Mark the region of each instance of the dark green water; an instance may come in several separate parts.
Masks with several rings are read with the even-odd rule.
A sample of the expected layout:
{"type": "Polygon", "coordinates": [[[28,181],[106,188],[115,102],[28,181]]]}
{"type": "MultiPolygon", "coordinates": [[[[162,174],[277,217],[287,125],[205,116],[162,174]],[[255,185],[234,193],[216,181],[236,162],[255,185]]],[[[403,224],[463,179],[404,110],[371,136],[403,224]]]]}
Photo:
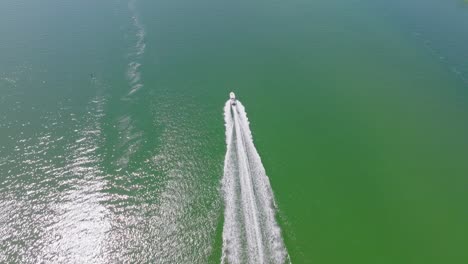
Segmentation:
{"type": "Polygon", "coordinates": [[[461,0],[395,1],[345,0],[240,1],[234,2],[209,0],[63,1],[5,1],[0,2],[0,263],[219,263],[221,258],[224,203],[220,189],[226,150],[223,107],[230,91],[234,90],[246,107],[254,140],[270,180],[278,207],[278,221],[287,250],[293,263],[425,263],[468,263],[468,5],[461,0]]]}

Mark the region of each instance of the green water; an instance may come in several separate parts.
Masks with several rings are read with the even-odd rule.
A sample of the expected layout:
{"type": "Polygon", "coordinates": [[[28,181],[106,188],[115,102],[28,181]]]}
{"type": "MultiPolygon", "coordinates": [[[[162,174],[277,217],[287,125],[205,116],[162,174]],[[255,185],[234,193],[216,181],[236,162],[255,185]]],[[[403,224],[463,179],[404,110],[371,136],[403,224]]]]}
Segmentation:
{"type": "Polygon", "coordinates": [[[468,257],[468,60],[468,6],[462,1],[413,0],[403,1],[338,0],[246,1],[183,0],[91,1],[23,1],[6,0],[0,3],[0,263],[219,263],[221,258],[224,203],[221,182],[226,149],[223,107],[230,91],[234,91],[246,107],[254,140],[271,183],[278,206],[277,218],[288,253],[293,263],[435,263],[468,263],[468,257]]]}

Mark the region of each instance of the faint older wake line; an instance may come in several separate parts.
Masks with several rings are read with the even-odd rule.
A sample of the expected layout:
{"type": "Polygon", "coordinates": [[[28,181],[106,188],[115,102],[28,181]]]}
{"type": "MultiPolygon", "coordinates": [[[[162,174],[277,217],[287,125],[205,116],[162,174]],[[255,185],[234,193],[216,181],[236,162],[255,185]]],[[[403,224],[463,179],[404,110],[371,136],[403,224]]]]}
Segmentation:
{"type": "Polygon", "coordinates": [[[132,16],[132,23],[135,30],[135,39],[136,37],[135,45],[131,49],[129,56],[132,61],[128,63],[127,70],[127,78],[131,87],[128,95],[135,93],[143,87],[143,83],[141,81],[141,76],[140,67],[142,66],[141,62],[141,58],[144,54],[146,49],[146,45],[145,40],[146,32],[144,27],[140,20],[138,13],[136,9],[136,0],[132,0],[128,3],[128,7],[132,16]]]}

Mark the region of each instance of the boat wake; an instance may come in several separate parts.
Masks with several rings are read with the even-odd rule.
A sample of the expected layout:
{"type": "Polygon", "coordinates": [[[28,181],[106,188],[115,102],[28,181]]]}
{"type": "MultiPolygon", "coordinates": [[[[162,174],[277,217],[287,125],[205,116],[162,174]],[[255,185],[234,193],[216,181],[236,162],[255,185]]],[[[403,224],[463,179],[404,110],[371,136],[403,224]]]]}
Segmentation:
{"type": "Polygon", "coordinates": [[[141,81],[141,73],[139,68],[143,65],[140,63],[141,59],[145,52],[146,46],[145,40],[146,32],[144,27],[140,20],[138,13],[136,9],[136,0],[129,0],[128,7],[130,12],[132,16],[132,22],[135,32],[135,43],[131,50],[130,54],[128,56],[134,60],[128,63],[127,72],[127,78],[131,87],[130,91],[127,95],[131,95],[139,90],[143,87],[143,83],[141,81]]]}
{"type": "Polygon", "coordinates": [[[225,158],[223,182],[223,189],[225,204],[223,235],[222,263],[290,263],[289,257],[281,235],[281,230],[275,218],[276,206],[272,190],[259,155],[254,145],[247,117],[244,106],[238,101],[228,100],[224,109],[227,151],[225,158]]]}

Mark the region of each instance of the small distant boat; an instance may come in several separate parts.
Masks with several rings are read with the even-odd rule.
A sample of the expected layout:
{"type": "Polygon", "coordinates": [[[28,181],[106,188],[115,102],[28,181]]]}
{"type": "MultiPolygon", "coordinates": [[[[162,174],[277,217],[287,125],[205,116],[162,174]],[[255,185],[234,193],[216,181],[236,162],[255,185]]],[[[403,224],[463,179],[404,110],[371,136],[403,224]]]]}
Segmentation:
{"type": "Polygon", "coordinates": [[[235,106],[236,104],[236,100],[234,92],[230,92],[229,96],[230,96],[231,105],[235,106]]]}

